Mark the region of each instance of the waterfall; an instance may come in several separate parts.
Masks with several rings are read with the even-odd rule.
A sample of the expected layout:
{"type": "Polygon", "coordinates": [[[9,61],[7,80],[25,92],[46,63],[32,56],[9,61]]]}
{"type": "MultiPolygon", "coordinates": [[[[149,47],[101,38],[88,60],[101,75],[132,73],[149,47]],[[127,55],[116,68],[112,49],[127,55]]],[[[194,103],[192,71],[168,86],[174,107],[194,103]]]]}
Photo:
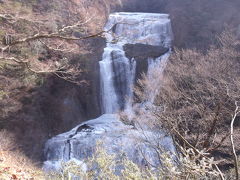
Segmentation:
{"type": "MultiPolygon", "coordinates": [[[[115,13],[110,15],[109,19],[105,27],[105,31],[111,30],[106,34],[107,46],[104,50],[102,61],[100,61],[100,92],[102,113],[115,113],[121,110],[131,109],[133,98],[133,88],[135,80],[136,68],[136,60],[133,58],[128,60],[122,47],[126,44],[145,44],[155,46],[171,47],[172,33],[170,20],[167,14],[139,13],[115,13]]],[[[148,60],[148,74],[151,76],[150,72],[156,64],[160,64],[162,58],[167,59],[163,57],[160,57],[148,60]]],[[[151,95],[151,99],[155,96],[151,95]]]]}
{"type": "Polygon", "coordinates": [[[136,63],[134,60],[129,61],[126,57],[121,45],[108,44],[108,45],[104,50],[103,59],[100,63],[101,85],[101,95],[102,99],[101,104],[103,113],[116,113],[118,110],[126,108],[125,97],[132,97],[133,92],[132,87],[134,78],[136,63]]]}
{"type": "MultiPolygon", "coordinates": [[[[139,70],[139,65],[147,68],[147,78],[151,81],[145,89],[147,97],[146,102],[141,102],[140,107],[148,104],[152,105],[159,89],[159,84],[161,80],[158,75],[163,70],[169,56],[172,38],[171,24],[168,15],[164,14],[140,13],[115,13],[110,15],[109,19],[105,27],[105,31],[112,29],[106,34],[107,44],[100,62],[100,89],[102,111],[103,115],[96,119],[90,120],[82,123],[70,131],[59,135],[48,140],[45,146],[44,153],[46,160],[44,163],[44,169],[49,170],[60,170],[63,162],[72,161],[87,167],[83,169],[93,169],[85,164],[85,160],[92,156],[96,147],[97,141],[103,143],[105,150],[110,154],[115,154],[121,160],[123,151],[131,161],[143,167],[150,164],[156,167],[160,165],[159,155],[156,151],[155,147],[161,147],[161,149],[175,154],[175,148],[172,139],[161,131],[155,131],[151,129],[134,126],[123,123],[116,112],[124,110],[130,118],[134,115],[134,111],[131,111],[133,107],[133,90],[139,70]],[[145,142],[157,143],[154,146],[145,142]],[[135,54],[135,50],[141,52],[135,54]]],[[[147,108],[143,108],[143,114],[147,116],[141,118],[148,120],[150,115],[147,108]]],[[[119,165],[120,170],[123,170],[119,165]]]]}
{"type": "Polygon", "coordinates": [[[149,82],[145,88],[145,92],[147,95],[148,96],[147,99],[150,104],[153,104],[156,96],[157,96],[158,92],[159,92],[159,88],[161,84],[161,77],[158,76],[161,75],[166,65],[168,59],[170,55],[170,50],[169,52],[155,59],[151,58],[148,59],[148,71],[147,76],[148,82],[149,82]]]}

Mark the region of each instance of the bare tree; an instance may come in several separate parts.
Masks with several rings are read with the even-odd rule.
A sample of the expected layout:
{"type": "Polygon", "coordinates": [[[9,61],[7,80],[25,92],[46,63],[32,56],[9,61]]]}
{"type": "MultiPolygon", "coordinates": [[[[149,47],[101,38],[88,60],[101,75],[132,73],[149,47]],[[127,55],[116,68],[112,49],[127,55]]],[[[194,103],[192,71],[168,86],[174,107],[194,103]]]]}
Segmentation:
{"type": "Polygon", "coordinates": [[[239,169],[238,163],[238,159],[235,148],[234,139],[234,123],[238,114],[240,113],[238,102],[235,102],[236,108],[232,117],[231,126],[231,134],[230,136],[231,140],[232,150],[234,158],[235,172],[236,176],[236,180],[240,179],[239,178],[239,174],[238,167],[239,169]]]}
{"type": "Polygon", "coordinates": [[[86,40],[92,38],[101,36],[106,31],[101,31],[96,33],[90,34],[84,30],[88,22],[90,22],[92,18],[81,20],[71,25],[62,25],[58,27],[51,29],[47,26],[46,27],[46,22],[39,20],[34,20],[24,17],[19,16],[15,14],[5,13],[0,13],[0,18],[5,26],[5,30],[6,28],[10,32],[6,32],[0,44],[0,49],[1,53],[0,56],[1,64],[4,65],[8,64],[21,66],[27,69],[32,72],[39,74],[48,74],[50,73],[71,82],[76,83],[75,78],[81,71],[76,65],[71,65],[68,58],[70,53],[79,53],[79,47],[78,42],[86,40]],[[27,33],[22,33],[14,32],[13,30],[19,23],[26,29],[27,33]],[[51,57],[49,58],[43,57],[51,53],[51,57]],[[43,58],[46,61],[42,61],[43,58]]]}
{"type": "MultiPolygon", "coordinates": [[[[231,150],[231,143],[227,141],[230,136],[229,131],[229,126],[232,121],[232,114],[237,115],[235,111],[235,102],[240,100],[240,77],[239,48],[240,42],[232,32],[226,31],[219,38],[218,44],[210,49],[204,54],[195,50],[176,50],[171,56],[163,73],[159,69],[154,77],[157,81],[150,79],[146,76],[139,82],[139,86],[136,90],[136,94],[140,101],[148,98],[145,92],[145,87],[149,88],[157,88],[158,94],[155,99],[153,107],[147,107],[151,114],[149,122],[152,126],[158,127],[165,130],[174,137],[177,143],[184,147],[203,150],[205,152],[210,154],[224,145],[226,147],[231,150]],[[148,86],[153,82],[159,82],[157,86],[148,86]]],[[[139,123],[147,118],[136,117],[139,123]]],[[[157,91],[153,89],[152,91],[157,91]]]]}

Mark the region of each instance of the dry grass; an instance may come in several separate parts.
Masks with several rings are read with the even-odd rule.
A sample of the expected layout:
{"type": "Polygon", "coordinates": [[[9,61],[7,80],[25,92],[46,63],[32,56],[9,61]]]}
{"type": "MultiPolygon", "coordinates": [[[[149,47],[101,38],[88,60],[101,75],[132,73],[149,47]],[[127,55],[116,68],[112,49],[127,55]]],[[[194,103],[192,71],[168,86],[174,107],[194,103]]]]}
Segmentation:
{"type": "Polygon", "coordinates": [[[43,174],[36,164],[35,164],[22,153],[17,146],[17,143],[15,142],[15,138],[13,134],[4,130],[3,130],[0,133],[0,179],[6,180],[9,179],[14,179],[18,180],[22,179],[26,180],[35,179],[40,179],[38,180],[44,179],[43,174]]]}

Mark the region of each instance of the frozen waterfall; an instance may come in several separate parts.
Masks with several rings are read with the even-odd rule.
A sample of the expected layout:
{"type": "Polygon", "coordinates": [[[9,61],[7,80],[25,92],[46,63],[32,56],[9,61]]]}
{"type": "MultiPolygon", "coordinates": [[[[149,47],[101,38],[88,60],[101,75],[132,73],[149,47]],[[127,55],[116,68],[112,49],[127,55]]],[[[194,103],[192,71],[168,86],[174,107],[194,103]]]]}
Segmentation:
{"type": "MultiPolygon", "coordinates": [[[[110,15],[109,19],[105,27],[106,34],[107,46],[104,50],[103,58],[100,62],[100,70],[101,88],[100,92],[102,113],[115,113],[121,110],[125,110],[131,108],[133,99],[133,88],[135,80],[136,62],[134,58],[128,60],[122,47],[126,44],[145,44],[155,46],[161,46],[169,48],[171,46],[172,36],[171,23],[168,15],[164,14],[142,13],[115,13],[110,15]]],[[[149,70],[158,63],[158,66],[161,62],[161,57],[149,60],[149,70]]],[[[152,74],[149,71],[148,74],[152,74]]]]}
{"type": "MultiPolygon", "coordinates": [[[[83,165],[85,160],[93,155],[96,148],[96,144],[100,141],[106,151],[110,154],[115,154],[120,159],[123,152],[130,160],[139,165],[144,167],[150,164],[157,168],[161,163],[155,148],[160,145],[162,149],[174,154],[175,147],[171,137],[167,136],[163,132],[150,129],[145,129],[123,123],[116,112],[123,110],[132,113],[133,89],[138,75],[142,73],[142,68],[146,68],[148,78],[153,80],[145,90],[147,95],[147,102],[142,102],[142,105],[147,104],[152,104],[157,93],[160,79],[156,78],[157,74],[154,70],[162,71],[169,56],[172,38],[171,24],[168,15],[164,14],[140,13],[115,13],[110,15],[109,20],[105,27],[106,31],[111,29],[106,35],[107,45],[104,51],[102,59],[100,62],[101,90],[100,89],[102,111],[103,115],[96,119],[87,121],[82,123],[70,131],[59,135],[48,140],[45,146],[44,153],[46,160],[44,163],[44,169],[49,170],[60,170],[63,162],[73,161],[83,165]],[[148,142],[154,143],[154,146],[148,142]]],[[[85,169],[92,169],[86,165],[85,169]]]]}

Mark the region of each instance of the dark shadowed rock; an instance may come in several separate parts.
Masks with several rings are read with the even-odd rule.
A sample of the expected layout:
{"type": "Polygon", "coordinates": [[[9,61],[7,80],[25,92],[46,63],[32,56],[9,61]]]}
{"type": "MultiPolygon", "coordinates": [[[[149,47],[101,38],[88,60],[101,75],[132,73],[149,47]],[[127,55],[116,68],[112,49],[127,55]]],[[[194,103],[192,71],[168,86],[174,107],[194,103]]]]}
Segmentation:
{"type": "Polygon", "coordinates": [[[162,46],[155,46],[143,44],[127,44],[125,45],[124,46],[124,50],[126,54],[127,57],[131,59],[132,58],[138,59],[139,58],[146,59],[150,57],[152,58],[156,58],[159,57],[164,54],[170,49],[162,46]]]}
{"type": "Polygon", "coordinates": [[[103,49],[105,46],[105,39],[101,38],[94,38],[88,41],[88,43],[92,47],[91,52],[84,54],[78,54],[72,55],[71,59],[71,63],[79,66],[86,71],[80,74],[77,80],[78,81],[84,80],[88,83],[82,83],[80,86],[73,83],[68,83],[58,78],[54,78],[50,81],[45,86],[44,92],[41,97],[41,111],[45,117],[43,118],[44,123],[47,128],[53,128],[56,130],[51,134],[58,134],[64,131],[66,131],[76,126],[81,122],[98,117],[102,113],[100,112],[99,95],[100,82],[99,75],[99,65],[98,61],[102,58],[103,49]]]}

